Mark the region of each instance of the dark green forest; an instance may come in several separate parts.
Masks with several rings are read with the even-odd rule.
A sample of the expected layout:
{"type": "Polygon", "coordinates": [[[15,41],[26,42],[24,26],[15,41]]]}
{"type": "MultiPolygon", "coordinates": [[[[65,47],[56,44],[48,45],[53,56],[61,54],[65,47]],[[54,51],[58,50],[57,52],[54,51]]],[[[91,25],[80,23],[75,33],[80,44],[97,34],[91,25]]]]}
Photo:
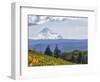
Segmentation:
{"type": "Polygon", "coordinates": [[[60,58],[64,60],[70,61],[78,64],[87,64],[88,62],[88,55],[87,57],[88,53],[87,51],[74,50],[72,51],[67,52],[69,51],[64,52],[60,52],[62,51],[58,48],[57,44],[54,50],[54,52],[52,52],[49,45],[48,45],[44,53],[44,54],[58,58],[60,58]]]}

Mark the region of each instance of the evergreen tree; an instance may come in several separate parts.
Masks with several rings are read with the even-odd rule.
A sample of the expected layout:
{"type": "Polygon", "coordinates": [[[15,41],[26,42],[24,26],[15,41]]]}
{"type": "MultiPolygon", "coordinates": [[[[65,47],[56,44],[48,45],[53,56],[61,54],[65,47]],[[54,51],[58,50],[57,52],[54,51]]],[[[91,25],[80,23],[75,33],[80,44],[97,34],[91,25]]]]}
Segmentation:
{"type": "Polygon", "coordinates": [[[77,59],[77,63],[82,63],[82,53],[80,51],[77,59]]]}
{"type": "Polygon", "coordinates": [[[50,46],[48,45],[44,53],[47,55],[52,56],[52,51],[50,50],[50,46]]]}
{"type": "Polygon", "coordinates": [[[72,57],[71,61],[74,62],[75,62],[75,58],[73,54],[72,57]]]}
{"type": "Polygon", "coordinates": [[[60,55],[61,51],[59,50],[57,44],[54,50],[54,57],[58,58],[60,55]]]}

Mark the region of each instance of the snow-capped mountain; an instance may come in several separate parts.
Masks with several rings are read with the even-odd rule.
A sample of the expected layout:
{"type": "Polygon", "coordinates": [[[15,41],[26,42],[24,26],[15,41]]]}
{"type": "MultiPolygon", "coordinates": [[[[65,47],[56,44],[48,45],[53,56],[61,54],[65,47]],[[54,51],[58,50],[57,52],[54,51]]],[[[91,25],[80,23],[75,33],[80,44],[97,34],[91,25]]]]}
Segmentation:
{"type": "Polygon", "coordinates": [[[38,39],[63,39],[63,38],[60,34],[52,32],[49,28],[46,27],[44,28],[38,33],[37,38],[38,39]]]}

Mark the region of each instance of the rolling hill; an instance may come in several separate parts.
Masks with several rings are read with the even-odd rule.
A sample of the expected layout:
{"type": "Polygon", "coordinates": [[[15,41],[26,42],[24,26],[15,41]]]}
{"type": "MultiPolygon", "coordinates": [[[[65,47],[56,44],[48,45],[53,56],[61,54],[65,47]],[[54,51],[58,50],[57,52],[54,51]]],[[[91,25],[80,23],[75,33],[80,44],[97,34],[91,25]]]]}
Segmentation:
{"type": "Polygon", "coordinates": [[[29,50],[28,55],[28,65],[29,67],[34,66],[46,66],[50,65],[48,66],[53,65],[67,65],[76,64],[68,61],[66,61],[62,59],[49,56],[42,54],[32,50],[29,50]]]}

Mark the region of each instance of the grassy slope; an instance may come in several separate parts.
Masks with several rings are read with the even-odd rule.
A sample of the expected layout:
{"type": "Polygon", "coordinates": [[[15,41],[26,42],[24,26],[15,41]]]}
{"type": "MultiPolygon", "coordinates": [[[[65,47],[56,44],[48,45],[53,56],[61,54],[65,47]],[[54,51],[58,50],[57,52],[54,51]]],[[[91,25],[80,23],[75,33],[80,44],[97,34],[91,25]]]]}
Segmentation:
{"type": "Polygon", "coordinates": [[[34,51],[29,51],[28,56],[28,66],[41,66],[54,65],[62,65],[75,64],[73,63],[68,61],[62,60],[62,59],[49,56],[42,54],[39,53],[34,51]]]}

